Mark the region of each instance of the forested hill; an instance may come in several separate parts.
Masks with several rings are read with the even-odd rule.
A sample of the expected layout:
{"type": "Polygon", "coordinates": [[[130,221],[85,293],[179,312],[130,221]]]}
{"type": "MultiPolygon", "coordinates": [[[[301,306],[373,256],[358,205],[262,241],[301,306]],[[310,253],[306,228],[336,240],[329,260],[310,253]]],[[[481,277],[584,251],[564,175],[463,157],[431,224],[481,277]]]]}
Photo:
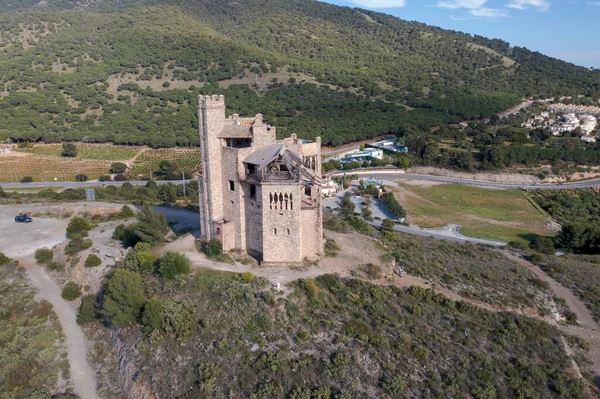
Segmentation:
{"type": "Polygon", "coordinates": [[[426,130],[432,125],[488,116],[519,103],[523,96],[586,95],[600,97],[600,72],[577,66],[495,40],[453,32],[368,11],[305,0],[144,0],[82,0],[14,1],[0,0],[0,138],[37,141],[82,140],[165,146],[197,144],[196,97],[202,93],[225,93],[229,110],[244,114],[262,113],[285,134],[293,131],[308,139],[321,134],[325,143],[335,144],[408,129],[426,130]]]}

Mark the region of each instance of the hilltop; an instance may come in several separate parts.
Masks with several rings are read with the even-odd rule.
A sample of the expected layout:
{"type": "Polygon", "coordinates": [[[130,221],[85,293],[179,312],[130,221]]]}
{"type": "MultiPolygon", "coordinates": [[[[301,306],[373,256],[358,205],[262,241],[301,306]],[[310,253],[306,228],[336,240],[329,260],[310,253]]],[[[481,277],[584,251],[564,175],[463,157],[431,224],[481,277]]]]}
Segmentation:
{"type": "Polygon", "coordinates": [[[270,123],[280,126],[281,135],[293,131],[308,139],[321,134],[325,144],[337,144],[415,128],[424,130],[433,125],[489,116],[519,103],[523,96],[549,96],[569,94],[600,95],[600,73],[517,47],[511,47],[508,43],[441,29],[379,13],[305,0],[250,1],[183,0],[161,1],[138,0],[106,1],[49,0],[44,6],[37,1],[0,2],[0,95],[0,116],[5,122],[0,139],[40,141],[80,140],[154,146],[197,145],[196,97],[204,93],[225,93],[229,109],[244,114],[262,112],[270,123]]]}

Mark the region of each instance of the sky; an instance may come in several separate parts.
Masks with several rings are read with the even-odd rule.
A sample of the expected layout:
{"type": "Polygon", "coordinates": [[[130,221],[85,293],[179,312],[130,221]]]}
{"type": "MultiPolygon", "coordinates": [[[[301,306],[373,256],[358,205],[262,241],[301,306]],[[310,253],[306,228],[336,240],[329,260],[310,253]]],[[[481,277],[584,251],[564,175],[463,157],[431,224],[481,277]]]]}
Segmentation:
{"type": "Polygon", "coordinates": [[[405,20],[416,21],[452,30],[481,35],[490,38],[497,38],[507,41],[514,46],[519,46],[586,67],[600,68],[600,0],[320,0],[333,4],[364,8],[393,15],[405,20]]]}

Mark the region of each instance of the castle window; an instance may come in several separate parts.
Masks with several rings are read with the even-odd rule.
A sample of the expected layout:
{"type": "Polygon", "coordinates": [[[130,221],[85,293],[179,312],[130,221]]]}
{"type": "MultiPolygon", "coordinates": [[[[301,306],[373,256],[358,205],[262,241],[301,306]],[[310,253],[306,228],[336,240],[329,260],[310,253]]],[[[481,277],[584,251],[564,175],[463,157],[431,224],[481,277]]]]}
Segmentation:
{"type": "Polygon", "coordinates": [[[277,229],[275,228],[273,229],[274,235],[277,235],[277,229]]]}
{"type": "Polygon", "coordinates": [[[250,196],[252,200],[256,200],[256,185],[252,184],[250,187],[250,196]]]}
{"type": "Polygon", "coordinates": [[[290,229],[287,229],[287,235],[290,235],[290,229]]]}
{"type": "Polygon", "coordinates": [[[235,182],[231,180],[229,180],[229,187],[230,191],[235,191],[235,182]]]}

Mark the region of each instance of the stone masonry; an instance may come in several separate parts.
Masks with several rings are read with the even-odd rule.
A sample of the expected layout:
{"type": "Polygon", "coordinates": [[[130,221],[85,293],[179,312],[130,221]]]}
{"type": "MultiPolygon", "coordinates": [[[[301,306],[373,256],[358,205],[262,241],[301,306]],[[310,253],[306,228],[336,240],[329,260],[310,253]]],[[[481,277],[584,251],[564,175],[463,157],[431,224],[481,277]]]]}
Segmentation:
{"type": "Polygon", "coordinates": [[[276,128],[264,123],[261,113],[252,118],[242,118],[236,114],[226,118],[224,96],[199,96],[199,125],[202,162],[202,175],[199,182],[201,239],[219,238],[225,251],[237,249],[257,259],[263,265],[300,265],[304,260],[315,261],[324,254],[323,242],[321,192],[321,142],[319,137],[315,142],[300,141],[295,135],[283,140],[276,140],[276,128]]]}

